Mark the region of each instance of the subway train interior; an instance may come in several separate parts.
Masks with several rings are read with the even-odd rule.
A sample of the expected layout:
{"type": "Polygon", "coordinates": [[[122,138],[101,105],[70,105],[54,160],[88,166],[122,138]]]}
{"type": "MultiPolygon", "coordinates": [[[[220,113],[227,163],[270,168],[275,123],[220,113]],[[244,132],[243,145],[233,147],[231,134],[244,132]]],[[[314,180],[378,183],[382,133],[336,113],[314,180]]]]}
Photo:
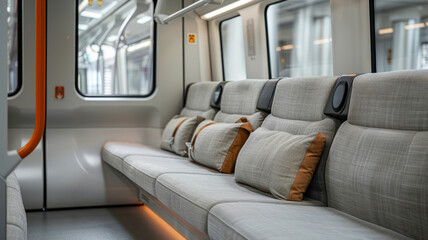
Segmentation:
{"type": "Polygon", "coordinates": [[[216,240],[341,239],[428,239],[428,0],[60,0],[0,0],[0,240],[113,240],[212,239],[216,240]]]}

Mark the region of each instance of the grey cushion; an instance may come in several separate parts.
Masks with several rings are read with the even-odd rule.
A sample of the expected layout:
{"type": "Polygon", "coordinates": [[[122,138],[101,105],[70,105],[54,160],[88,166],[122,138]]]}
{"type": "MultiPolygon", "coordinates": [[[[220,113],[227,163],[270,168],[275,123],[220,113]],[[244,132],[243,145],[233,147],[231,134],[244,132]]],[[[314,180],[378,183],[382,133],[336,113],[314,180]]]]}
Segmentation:
{"type": "Polygon", "coordinates": [[[225,203],[214,206],[211,210],[208,217],[208,232],[210,239],[217,240],[242,240],[246,239],[250,240],[297,239],[315,239],[320,240],[343,239],[383,239],[409,239],[404,236],[373,224],[361,220],[331,208],[324,207],[283,205],[264,203],[241,203],[225,203]]]}
{"type": "Polygon", "coordinates": [[[206,110],[208,111],[204,111],[192,110],[187,108],[183,108],[180,114],[180,116],[190,117],[201,116],[207,119],[213,119],[216,113],[216,110],[212,109],[206,110]]]}
{"type": "Polygon", "coordinates": [[[186,107],[182,110],[180,115],[185,117],[202,116],[208,119],[212,119],[215,115],[215,111],[210,106],[211,101],[213,94],[215,90],[218,85],[218,82],[199,82],[190,86],[187,95],[186,107]]]}
{"type": "Polygon", "coordinates": [[[185,173],[208,174],[219,174],[217,171],[204,167],[196,163],[191,161],[186,158],[180,159],[167,158],[163,158],[147,156],[130,156],[125,159],[123,170],[123,174],[140,187],[154,196],[155,196],[155,183],[157,178],[162,175],[168,173],[185,173]]]}
{"type": "Polygon", "coordinates": [[[215,116],[214,121],[218,122],[229,123],[233,123],[245,116],[254,128],[255,129],[261,126],[263,121],[267,115],[266,113],[262,112],[256,112],[252,114],[248,115],[242,114],[232,114],[224,113],[220,110],[215,116]]]}
{"type": "Polygon", "coordinates": [[[181,157],[173,153],[162,150],[159,148],[150,147],[145,145],[135,143],[119,142],[107,142],[102,149],[102,159],[111,166],[121,172],[123,171],[123,164],[124,160],[127,156],[134,155],[156,156],[160,157],[175,158],[181,158],[181,157]]]}
{"type": "Polygon", "coordinates": [[[176,116],[171,119],[166,126],[163,133],[160,146],[162,149],[173,152],[181,156],[187,156],[187,147],[186,143],[190,141],[196,128],[199,124],[201,122],[206,119],[200,116],[194,117],[184,117],[176,116]]]}
{"type": "Polygon", "coordinates": [[[201,122],[195,131],[192,141],[193,146],[189,147],[189,158],[201,164],[224,173],[233,173],[234,168],[239,151],[242,147],[253,129],[250,123],[246,122],[234,123],[218,123],[208,120],[201,122]]]}
{"type": "Polygon", "coordinates": [[[324,151],[312,181],[307,191],[307,196],[321,201],[327,204],[327,196],[325,184],[325,176],[324,176],[326,160],[336,131],[340,124],[338,120],[327,118],[323,114],[324,109],[331,91],[335,83],[336,77],[305,77],[307,78],[283,79],[278,82],[272,108],[272,114],[266,117],[262,126],[270,130],[283,131],[298,135],[307,135],[315,132],[319,132],[326,136],[327,139],[324,151]]]}
{"type": "Polygon", "coordinates": [[[401,130],[428,131],[428,83],[427,78],[428,74],[428,70],[399,71],[395,72],[361,75],[354,80],[348,119],[351,124],[377,128],[385,128],[401,130]]]}
{"type": "Polygon", "coordinates": [[[27,222],[26,215],[19,186],[18,180],[15,174],[11,173],[6,182],[7,188],[7,236],[6,240],[23,240],[27,239],[27,222]]]}
{"type": "Polygon", "coordinates": [[[235,174],[235,178],[237,182],[243,183],[269,193],[278,198],[288,200],[299,201],[303,198],[303,194],[310,183],[315,170],[324,148],[325,140],[325,135],[315,133],[308,135],[294,135],[286,132],[276,131],[270,131],[265,128],[259,128],[251,134],[244,146],[240,151],[236,165],[235,174]]]}
{"type": "Polygon", "coordinates": [[[170,209],[174,211],[192,225],[202,232],[207,234],[207,219],[209,210],[217,204],[227,202],[245,202],[247,201],[302,205],[319,205],[320,202],[311,201],[293,202],[276,199],[270,195],[262,192],[250,187],[236,183],[233,175],[228,174],[216,175],[180,174],[165,174],[158,177],[155,188],[156,197],[170,209]]]}
{"type": "Polygon", "coordinates": [[[428,173],[428,132],[421,132],[370,128],[358,126],[345,122],[340,128],[333,143],[327,163],[326,174],[329,206],[333,207],[360,218],[388,228],[414,238],[423,239],[428,239],[428,173]]]}

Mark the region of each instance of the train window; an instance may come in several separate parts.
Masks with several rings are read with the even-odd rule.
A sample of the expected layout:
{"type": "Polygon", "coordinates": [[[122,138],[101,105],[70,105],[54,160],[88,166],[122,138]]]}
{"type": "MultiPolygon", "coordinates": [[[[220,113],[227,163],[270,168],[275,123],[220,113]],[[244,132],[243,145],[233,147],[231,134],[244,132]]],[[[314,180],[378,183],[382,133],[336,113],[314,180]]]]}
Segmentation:
{"type": "Polygon", "coordinates": [[[8,39],[7,43],[8,51],[9,81],[8,95],[12,96],[19,92],[21,84],[21,73],[20,69],[21,65],[21,33],[20,29],[21,1],[11,0],[7,0],[7,10],[8,34],[8,39]]]}
{"type": "Polygon", "coordinates": [[[376,71],[380,72],[410,69],[428,69],[428,2],[417,0],[402,1],[376,0],[374,2],[375,24],[374,22],[376,45],[376,71]]]}
{"type": "Polygon", "coordinates": [[[220,23],[222,53],[223,69],[224,81],[234,81],[245,80],[246,78],[245,51],[242,18],[238,16],[231,19],[225,20],[220,23]]]}
{"type": "Polygon", "coordinates": [[[85,96],[121,96],[148,97],[154,90],[153,56],[154,52],[154,26],[153,15],[154,7],[152,1],[140,0],[125,0],[117,1],[113,0],[95,1],[80,0],[78,7],[78,64],[76,86],[79,92],[85,96]]]}
{"type": "Polygon", "coordinates": [[[330,8],[330,1],[326,0],[300,1],[301,0],[289,0],[269,5],[266,10],[266,20],[268,40],[269,57],[270,73],[271,77],[293,77],[333,75],[331,21],[330,8]]]}

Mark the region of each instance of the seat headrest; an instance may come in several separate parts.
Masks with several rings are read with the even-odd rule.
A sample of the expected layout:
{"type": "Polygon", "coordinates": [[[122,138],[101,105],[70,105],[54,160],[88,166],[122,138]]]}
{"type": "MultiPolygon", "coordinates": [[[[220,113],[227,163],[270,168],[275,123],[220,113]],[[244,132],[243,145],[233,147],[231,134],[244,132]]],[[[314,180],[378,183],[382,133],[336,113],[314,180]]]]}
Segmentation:
{"type": "Polygon", "coordinates": [[[232,82],[228,82],[224,87],[221,102],[221,108],[220,108],[223,113],[236,114],[240,114],[249,115],[255,113],[257,110],[257,105],[260,94],[267,80],[243,80],[245,81],[232,82]]]}
{"type": "Polygon", "coordinates": [[[218,86],[219,82],[199,82],[189,85],[187,91],[186,102],[185,106],[189,109],[201,111],[206,111],[210,109],[210,105],[213,93],[217,86],[218,86]]]}
{"type": "Polygon", "coordinates": [[[276,90],[272,106],[272,115],[276,117],[292,120],[311,121],[319,121],[325,118],[324,114],[324,110],[331,91],[336,81],[337,77],[303,77],[301,78],[286,78],[279,81],[276,87],[276,90]]]}
{"type": "Polygon", "coordinates": [[[401,71],[382,73],[359,75],[354,81],[348,118],[348,120],[351,124],[369,127],[401,130],[428,131],[428,70],[411,70],[409,71],[401,71]]]}

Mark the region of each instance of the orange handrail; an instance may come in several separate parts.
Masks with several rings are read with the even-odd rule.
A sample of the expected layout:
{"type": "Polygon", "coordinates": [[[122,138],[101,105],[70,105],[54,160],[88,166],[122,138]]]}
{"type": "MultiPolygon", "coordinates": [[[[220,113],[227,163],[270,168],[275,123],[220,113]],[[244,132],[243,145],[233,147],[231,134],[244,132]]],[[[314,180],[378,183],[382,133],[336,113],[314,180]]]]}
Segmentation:
{"type": "Polygon", "coordinates": [[[27,156],[36,148],[40,141],[44,133],[45,126],[46,106],[46,0],[36,0],[36,110],[36,117],[35,128],[32,136],[28,143],[18,151],[19,156],[23,159],[27,156]]]}

